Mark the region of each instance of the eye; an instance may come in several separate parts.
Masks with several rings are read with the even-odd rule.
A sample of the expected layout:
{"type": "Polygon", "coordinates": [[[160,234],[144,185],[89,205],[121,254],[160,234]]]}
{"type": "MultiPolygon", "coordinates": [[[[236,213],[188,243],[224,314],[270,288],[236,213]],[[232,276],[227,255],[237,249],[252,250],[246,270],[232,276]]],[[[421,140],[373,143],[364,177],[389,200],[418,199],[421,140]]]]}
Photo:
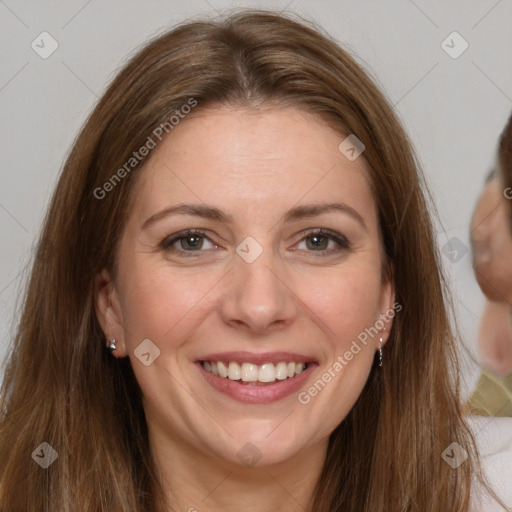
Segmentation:
{"type": "MultiPolygon", "coordinates": [[[[165,250],[177,253],[181,253],[181,255],[194,257],[200,255],[195,253],[204,252],[206,242],[212,246],[209,249],[219,248],[206,235],[204,231],[197,229],[190,229],[165,238],[160,244],[161,248],[165,250]]],[[[345,250],[350,249],[350,243],[344,235],[325,229],[318,229],[307,232],[298,245],[305,243],[307,249],[301,249],[307,252],[319,252],[323,256],[327,256],[345,250]]]]}
{"type": "MultiPolygon", "coordinates": [[[[209,240],[204,231],[195,229],[191,229],[176,234],[166,238],[159,245],[165,250],[169,250],[175,252],[187,253],[200,252],[204,247],[205,240],[211,244],[212,248],[218,247],[209,240]]],[[[191,254],[187,254],[187,256],[196,256],[191,254]]]]}
{"type": "Polygon", "coordinates": [[[304,242],[306,246],[306,250],[309,252],[327,253],[321,256],[327,255],[344,250],[350,249],[350,243],[344,235],[325,229],[319,229],[308,232],[306,235],[299,243],[299,245],[304,242]]]}

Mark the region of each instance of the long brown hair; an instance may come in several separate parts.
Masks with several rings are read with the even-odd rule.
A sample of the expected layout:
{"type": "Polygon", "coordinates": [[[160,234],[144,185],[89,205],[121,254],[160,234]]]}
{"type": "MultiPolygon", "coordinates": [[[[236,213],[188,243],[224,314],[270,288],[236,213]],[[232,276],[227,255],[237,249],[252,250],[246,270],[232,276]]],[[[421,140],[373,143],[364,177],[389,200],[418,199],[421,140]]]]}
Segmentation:
{"type": "Polygon", "coordinates": [[[125,222],[128,200],[144,164],[135,164],[118,180],[111,179],[164,122],[170,134],[169,116],[193,99],[196,110],[217,104],[255,106],[272,103],[292,105],[320,115],[342,134],[355,134],[365,145],[364,157],[369,167],[379,215],[385,257],[393,271],[397,302],[403,307],[396,316],[385,351],[385,366],[372,370],[364,390],[350,413],[331,435],[326,461],[313,498],[313,512],[465,511],[468,507],[472,472],[478,468],[473,438],[463,419],[458,394],[456,340],[451,327],[425,185],[411,145],[388,101],[354,58],[312,24],[266,11],[241,11],[218,21],[194,21],[177,27],[148,43],[117,75],[82,128],[65,163],[44,222],[17,332],[3,381],[0,432],[0,504],[4,512],[78,511],[147,512],[154,510],[159,491],[149,455],[147,431],[139,389],[128,359],[116,360],[105,351],[105,340],[94,312],[94,277],[104,268],[115,270],[117,243],[125,222]],[[58,460],[45,470],[31,459],[31,453],[45,441],[58,452],[58,460]],[[452,442],[458,442],[470,456],[458,469],[452,469],[441,456],[452,442]]]}

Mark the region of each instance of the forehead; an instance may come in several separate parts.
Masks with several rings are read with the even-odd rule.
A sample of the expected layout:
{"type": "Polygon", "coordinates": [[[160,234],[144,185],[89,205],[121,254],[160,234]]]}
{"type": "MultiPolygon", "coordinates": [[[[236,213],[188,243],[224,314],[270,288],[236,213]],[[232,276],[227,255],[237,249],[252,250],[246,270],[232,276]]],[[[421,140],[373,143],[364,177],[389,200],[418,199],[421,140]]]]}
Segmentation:
{"type": "Polygon", "coordinates": [[[232,207],[249,211],[288,208],[299,203],[343,200],[356,209],[366,211],[368,215],[375,215],[375,206],[368,177],[368,173],[363,156],[351,161],[337,148],[347,135],[336,131],[317,116],[294,107],[255,109],[218,107],[196,112],[184,119],[152,152],[142,171],[135,199],[143,215],[159,207],[165,207],[172,203],[188,201],[214,203],[226,209],[232,207]]]}

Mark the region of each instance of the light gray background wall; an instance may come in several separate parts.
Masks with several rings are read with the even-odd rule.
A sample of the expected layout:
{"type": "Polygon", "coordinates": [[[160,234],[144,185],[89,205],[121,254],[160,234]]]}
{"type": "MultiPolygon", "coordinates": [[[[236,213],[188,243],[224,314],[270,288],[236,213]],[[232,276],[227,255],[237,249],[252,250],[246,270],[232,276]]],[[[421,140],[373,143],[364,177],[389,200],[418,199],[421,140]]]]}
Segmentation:
{"type": "MultiPolygon", "coordinates": [[[[396,0],[376,1],[319,0],[312,2],[297,0],[249,2],[244,1],[206,0],[101,1],[97,0],[50,1],[0,0],[0,110],[1,114],[0,221],[2,240],[0,248],[0,358],[7,356],[18,294],[24,280],[44,211],[64,158],[78,129],[121,63],[149,36],[191,16],[213,14],[226,8],[247,6],[290,10],[317,22],[340,41],[366,65],[395,106],[415,145],[437,204],[441,221],[438,227],[440,247],[455,236],[467,247],[469,219],[484,178],[494,160],[497,138],[512,108],[512,0],[462,0],[454,1],[396,0]],[[49,52],[52,43],[47,36],[37,37],[47,31],[59,46],[54,53],[44,59],[31,47],[32,41],[39,53],[49,52]],[[452,36],[441,44],[454,30],[463,37],[452,36]],[[459,57],[465,40],[469,46],[459,57]]],[[[462,248],[455,261],[442,257],[456,300],[459,324],[467,346],[474,351],[479,316],[483,305],[483,297],[472,274],[470,256],[462,248]]],[[[468,390],[477,376],[477,367],[468,365],[466,369],[468,390]]]]}

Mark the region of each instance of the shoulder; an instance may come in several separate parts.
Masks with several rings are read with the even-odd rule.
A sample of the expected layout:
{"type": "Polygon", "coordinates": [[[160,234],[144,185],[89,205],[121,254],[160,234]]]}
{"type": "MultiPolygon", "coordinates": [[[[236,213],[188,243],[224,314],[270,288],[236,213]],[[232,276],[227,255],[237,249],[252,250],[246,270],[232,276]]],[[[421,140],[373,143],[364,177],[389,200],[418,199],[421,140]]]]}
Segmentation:
{"type": "MultiPolygon", "coordinates": [[[[475,438],[483,469],[489,484],[506,505],[512,510],[512,417],[499,417],[477,416],[467,416],[467,422],[475,438]]],[[[504,509],[477,487],[473,494],[473,505],[478,512],[502,512],[504,509]]]]}

